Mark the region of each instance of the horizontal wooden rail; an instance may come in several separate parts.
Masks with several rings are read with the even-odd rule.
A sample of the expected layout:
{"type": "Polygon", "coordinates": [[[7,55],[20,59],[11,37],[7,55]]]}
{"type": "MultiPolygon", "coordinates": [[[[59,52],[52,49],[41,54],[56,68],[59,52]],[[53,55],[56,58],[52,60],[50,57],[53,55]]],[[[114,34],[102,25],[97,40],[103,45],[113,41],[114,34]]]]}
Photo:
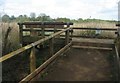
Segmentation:
{"type": "MultiPolygon", "coordinates": [[[[49,29],[47,30],[43,30],[46,32],[54,32],[54,30],[50,29],[52,30],[49,29]]],[[[33,29],[33,31],[43,31],[40,29],[33,29]]],[[[30,29],[23,29],[23,31],[30,31],[30,29]]],[[[60,31],[64,29],[58,30],[60,29],[56,30],[56,31],[60,31]]]]}
{"type": "MultiPolygon", "coordinates": [[[[117,28],[90,28],[78,27],[70,27],[73,29],[79,29],[83,30],[81,29],[86,30],[106,30],[113,31],[117,31],[117,28]]],[[[26,28],[28,29],[23,29],[23,31],[30,31],[30,29],[26,28]]],[[[41,29],[32,29],[35,31],[41,31],[41,29]]],[[[47,30],[47,29],[44,31],[55,31],[50,29],[47,30]]],[[[56,30],[59,31],[63,29],[61,29],[56,30]]]]}
{"type": "Polygon", "coordinates": [[[23,23],[18,23],[18,25],[73,25],[73,23],[69,23],[59,22],[25,22],[23,23]]]}
{"type": "Polygon", "coordinates": [[[49,36],[39,40],[35,42],[21,48],[8,54],[7,54],[0,58],[0,62],[2,62],[14,56],[19,54],[20,53],[25,51],[39,44],[43,43],[43,42],[52,38],[59,35],[64,32],[71,29],[71,27],[68,28],[63,30],[52,34],[49,36]]]}
{"type": "Polygon", "coordinates": [[[74,45],[71,47],[78,49],[76,48],[80,49],[78,48],[87,49],[91,49],[104,50],[108,50],[112,51],[114,49],[105,47],[99,47],[87,46],[78,46],[74,45]]]}
{"type": "Polygon", "coordinates": [[[23,79],[20,83],[27,81],[25,82],[27,82],[33,79],[36,75],[40,74],[40,72],[44,69],[53,61],[62,53],[66,50],[68,49],[66,48],[69,48],[72,44],[72,42],[71,42],[68,44],[60,50],[50,58],[46,61],[39,67],[33,72],[23,79]]]}
{"type": "Polygon", "coordinates": [[[78,27],[72,27],[73,29],[77,29],[90,30],[104,30],[113,31],[117,31],[117,28],[90,28],[78,27]]]}

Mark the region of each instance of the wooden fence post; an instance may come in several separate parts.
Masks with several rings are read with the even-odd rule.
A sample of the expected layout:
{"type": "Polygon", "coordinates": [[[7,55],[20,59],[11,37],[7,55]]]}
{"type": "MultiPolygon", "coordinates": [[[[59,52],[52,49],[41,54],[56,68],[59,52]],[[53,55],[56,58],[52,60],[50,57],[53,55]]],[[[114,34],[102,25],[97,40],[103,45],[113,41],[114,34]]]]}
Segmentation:
{"type": "Polygon", "coordinates": [[[30,73],[32,73],[36,68],[36,59],[35,52],[35,48],[34,46],[31,50],[30,57],[30,73]]]}
{"type": "Polygon", "coordinates": [[[35,32],[32,26],[30,29],[30,36],[37,36],[36,30],[35,32]]]}
{"type": "Polygon", "coordinates": [[[54,27],[54,33],[57,31],[56,24],[54,27]]]}
{"type": "Polygon", "coordinates": [[[21,24],[19,24],[19,36],[21,47],[23,43],[23,25],[21,24]]]}
{"type": "Polygon", "coordinates": [[[71,35],[70,33],[70,39],[72,40],[73,33],[73,29],[71,27],[70,31],[71,35]]]}
{"type": "Polygon", "coordinates": [[[41,29],[41,35],[43,39],[45,36],[45,27],[44,22],[42,22],[41,29]]]}
{"type": "Polygon", "coordinates": [[[49,41],[49,46],[50,44],[49,48],[50,46],[50,55],[51,57],[54,53],[54,38],[51,38],[49,41]]]}
{"type": "Polygon", "coordinates": [[[118,26],[117,32],[117,36],[120,37],[120,26],[118,26]]]}
{"type": "Polygon", "coordinates": [[[68,29],[65,33],[65,44],[68,44],[69,42],[69,38],[70,40],[69,35],[69,31],[68,29]]]}
{"type": "MultiPolygon", "coordinates": [[[[43,22],[41,29],[41,34],[42,38],[45,38],[45,29],[44,24],[43,22]]],[[[42,45],[44,49],[44,41],[42,44],[42,45]]]]}
{"type": "MultiPolygon", "coordinates": [[[[68,44],[70,39],[70,36],[69,31],[68,29],[65,33],[65,41],[66,43],[64,44],[68,44]]],[[[67,23],[67,28],[70,27],[69,23],[67,23]]]]}

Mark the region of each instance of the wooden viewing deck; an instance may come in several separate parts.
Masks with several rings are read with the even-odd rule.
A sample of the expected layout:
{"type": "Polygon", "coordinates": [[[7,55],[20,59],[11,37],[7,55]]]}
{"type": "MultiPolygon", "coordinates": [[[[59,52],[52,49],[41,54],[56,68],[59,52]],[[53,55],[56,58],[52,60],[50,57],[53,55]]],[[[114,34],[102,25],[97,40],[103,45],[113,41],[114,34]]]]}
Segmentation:
{"type": "MultiPolygon", "coordinates": [[[[29,66],[30,73],[25,76],[22,79],[18,80],[20,83],[24,82],[39,81],[114,81],[119,82],[120,72],[120,60],[117,47],[116,46],[114,42],[114,39],[105,39],[85,38],[77,38],[73,36],[73,32],[75,28],[69,26],[74,24],[73,23],[53,22],[44,22],[46,23],[38,22],[27,22],[25,23],[18,23],[20,27],[20,42],[23,46],[23,47],[17,50],[5,55],[4,56],[0,58],[0,62],[2,62],[2,63],[11,58],[17,56],[22,53],[25,52],[29,51],[29,66]],[[41,39],[38,38],[37,40],[31,42],[30,44],[24,45],[23,31],[24,31],[23,25],[30,29],[26,29],[26,31],[30,31],[30,37],[38,36],[39,34],[41,35],[41,39]],[[50,57],[46,59],[45,60],[42,64],[37,67],[37,63],[36,63],[39,56],[46,56],[50,57]],[[53,27],[53,33],[47,36],[45,36],[45,27],[53,27]],[[41,33],[37,33],[33,28],[35,27],[40,28],[41,26],[41,33]],[[57,31],[55,28],[58,24],[60,28],[61,26],[62,28],[62,29],[57,31]],[[62,36],[64,33],[64,37],[61,38],[61,34],[62,36]],[[57,45],[61,40],[61,44],[57,45]],[[41,44],[44,47],[40,48],[41,44]],[[68,26],[66,27],[62,26],[64,25],[68,26]],[[37,51],[36,48],[39,47],[37,51]],[[43,45],[47,45],[46,47],[43,45]]],[[[102,30],[106,30],[109,31],[109,29],[102,29],[102,30]]],[[[92,30],[97,30],[99,29],[95,28],[92,30]]],[[[111,30],[116,31],[116,29],[110,29],[111,30]]],[[[87,30],[86,27],[85,30],[87,30]]]]}

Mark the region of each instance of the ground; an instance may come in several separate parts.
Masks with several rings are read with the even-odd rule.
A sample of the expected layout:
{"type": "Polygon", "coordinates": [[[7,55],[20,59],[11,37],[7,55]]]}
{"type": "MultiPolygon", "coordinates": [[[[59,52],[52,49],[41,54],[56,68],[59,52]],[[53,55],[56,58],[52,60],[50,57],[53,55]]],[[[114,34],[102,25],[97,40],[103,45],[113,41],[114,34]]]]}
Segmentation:
{"type": "MultiPolygon", "coordinates": [[[[73,48],[68,52],[67,56],[64,55],[58,58],[54,64],[48,69],[47,73],[42,79],[42,81],[111,81],[113,77],[112,70],[112,66],[110,61],[109,60],[110,54],[113,52],[111,51],[98,50],[88,49],[73,49],[73,48]]],[[[36,80],[40,81],[41,78],[39,78],[36,80]]]]}

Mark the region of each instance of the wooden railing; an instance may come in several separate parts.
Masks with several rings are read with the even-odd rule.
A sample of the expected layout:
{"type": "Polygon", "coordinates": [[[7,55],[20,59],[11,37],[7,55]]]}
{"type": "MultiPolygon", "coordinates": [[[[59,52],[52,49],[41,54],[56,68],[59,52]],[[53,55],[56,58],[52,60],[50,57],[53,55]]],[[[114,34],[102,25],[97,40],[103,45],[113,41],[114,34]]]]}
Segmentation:
{"type": "Polygon", "coordinates": [[[91,28],[79,27],[73,27],[71,28],[75,29],[88,30],[102,30],[113,31],[117,31],[117,29],[115,28],[91,28]]]}
{"type": "Polygon", "coordinates": [[[30,74],[20,82],[25,81],[30,81],[33,77],[34,79],[34,76],[38,74],[40,72],[47,66],[59,55],[69,48],[71,46],[72,42],[71,43],[69,39],[70,39],[69,31],[73,28],[68,27],[70,28],[67,28],[58,32],[55,33],[49,36],[39,40],[35,42],[21,48],[8,54],[7,54],[0,58],[0,62],[2,62],[6,60],[19,54],[25,51],[30,50],[31,50],[30,57],[30,70],[31,74],[30,74]],[[50,55],[52,55],[52,57],[50,58],[39,67],[36,69],[36,61],[35,50],[35,46],[36,46],[46,41],[49,40],[50,42],[49,47],[50,45],[50,55]],[[54,40],[54,38],[59,35],[63,33],[65,32],[65,36],[66,34],[65,38],[65,42],[66,42],[64,47],[58,51],[58,52],[54,54],[53,46],[54,48],[53,44],[54,40]]]}
{"type": "MultiPolygon", "coordinates": [[[[78,37],[91,38],[101,38],[99,39],[103,38],[101,39],[112,38],[110,39],[116,38],[114,36],[117,36],[113,34],[117,34],[117,28],[92,28],[78,27],[72,27],[74,34],[73,32],[73,37],[78,37]],[[110,37],[108,37],[103,34],[102,33],[103,30],[104,32],[105,33],[112,32],[113,36],[113,37],[112,37],[108,35],[110,37]],[[99,34],[96,33],[99,32],[99,34]],[[94,36],[97,35],[99,36],[94,36]],[[92,31],[93,31],[93,32],[92,33],[92,31]]],[[[110,34],[111,34],[112,33],[110,33],[110,34]]]]}
{"type": "MultiPolygon", "coordinates": [[[[58,57],[58,55],[62,54],[65,50],[66,50],[72,45],[72,41],[70,41],[70,37],[73,35],[71,34],[70,36],[70,32],[72,33],[72,29],[78,29],[93,30],[97,30],[97,28],[82,28],[68,27],[68,28],[57,31],[59,32],[54,33],[47,37],[41,39],[35,42],[21,48],[8,54],[7,54],[0,58],[0,62],[2,62],[21,53],[28,50],[31,50],[30,55],[30,71],[31,73],[26,77],[22,80],[21,81],[21,82],[25,81],[29,81],[31,80],[44,69],[54,60],[58,57]],[[50,42],[49,47],[50,45],[50,55],[52,55],[52,57],[51,57],[36,69],[36,61],[35,50],[35,46],[36,46],[43,43],[43,42],[47,41],[48,39],[50,42]],[[65,42],[66,42],[64,47],[54,54],[53,44],[54,40],[55,37],[62,34],[63,33],[65,32],[65,42]]],[[[110,30],[115,31],[118,29],[110,29],[102,28],[98,30],[110,30]]],[[[116,49],[115,47],[116,53],[118,53],[116,49]]],[[[118,54],[116,54],[117,56],[118,57],[118,54]]],[[[117,59],[118,62],[118,58],[117,59]]]]}
{"type": "Polygon", "coordinates": [[[116,77],[118,82],[119,81],[120,83],[120,54],[119,54],[117,46],[115,44],[115,63],[116,67],[115,65],[117,73],[116,75],[118,75],[116,77]]]}
{"type": "Polygon", "coordinates": [[[30,31],[30,36],[38,36],[37,32],[38,32],[39,29],[39,32],[41,32],[40,35],[41,33],[41,38],[44,38],[45,36],[46,27],[47,28],[48,28],[52,29],[50,28],[55,29],[51,31],[54,31],[54,34],[58,28],[63,29],[65,24],[67,27],[71,27],[69,26],[74,24],[73,23],[69,23],[59,22],[25,22],[23,23],[18,23],[19,27],[19,34],[20,32],[19,36],[20,40],[20,44],[23,45],[24,44],[23,35],[23,31],[27,31],[25,30],[30,31]],[[23,28],[25,25],[25,29],[23,28]],[[38,29],[37,31],[36,28],[38,29]]]}
{"type": "Polygon", "coordinates": [[[118,20],[118,24],[115,25],[118,26],[117,33],[117,39],[116,37],[117,41],[116,39],[115,50],[116,54],[115,58],[116,68],[118,73],[117,74],[118,79],[117,77],[118,83],[120,83],[120,25],[118,20]]]}

